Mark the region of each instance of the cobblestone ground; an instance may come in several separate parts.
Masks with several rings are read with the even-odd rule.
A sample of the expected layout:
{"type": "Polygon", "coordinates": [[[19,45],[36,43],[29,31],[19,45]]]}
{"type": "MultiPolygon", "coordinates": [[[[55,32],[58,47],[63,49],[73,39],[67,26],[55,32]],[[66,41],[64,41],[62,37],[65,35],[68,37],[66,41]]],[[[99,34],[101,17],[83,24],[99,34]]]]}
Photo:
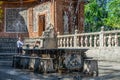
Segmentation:
{"type": "Polygon", "coordinates": [[[80,73],[77,73],[73,72],[75,73],[63,74],[53,73],[45,74],[41,74],[35,73],[22,69],[15,69],[10,66],[6,66],[0,65],[0,80],[120,80],[120,63],[110,62],[106,62],[100,61],[99,64],[99,76],[97,77],[82,77],[80,73]]]}

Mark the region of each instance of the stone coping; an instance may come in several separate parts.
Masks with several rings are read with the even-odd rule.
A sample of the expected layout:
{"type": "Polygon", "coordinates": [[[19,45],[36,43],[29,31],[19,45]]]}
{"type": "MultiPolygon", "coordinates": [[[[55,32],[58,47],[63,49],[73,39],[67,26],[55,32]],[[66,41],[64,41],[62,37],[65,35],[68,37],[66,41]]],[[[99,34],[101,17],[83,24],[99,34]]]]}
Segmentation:
{"type": "Polygon", "coordinates": [[[0,53],[0,56],[7,56],[12,55],[16,55],[18,53],[0,53]]]}

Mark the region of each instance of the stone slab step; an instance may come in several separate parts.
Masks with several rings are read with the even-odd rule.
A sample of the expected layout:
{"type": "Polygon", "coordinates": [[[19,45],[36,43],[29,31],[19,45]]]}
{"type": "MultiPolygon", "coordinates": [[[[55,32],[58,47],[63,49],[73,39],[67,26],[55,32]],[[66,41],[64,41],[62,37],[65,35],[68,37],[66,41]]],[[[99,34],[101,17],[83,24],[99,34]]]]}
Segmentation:
{"type": "Polygon", "coordinates": [[[0,61],[12,61],[13,60],[13,56],[18,53],[0,53],[0,61]]]}
{"type": "Polygon", "coordinates": [[[10,55],[14,55],[18,53],[0,53],[0,56],[4,55],[9,56],[10,55]]]}
{"type": "Polygon", "coordinates": [[[12,66],[12,61],[0,61],[0,65],[7,65],[12,66]]]}

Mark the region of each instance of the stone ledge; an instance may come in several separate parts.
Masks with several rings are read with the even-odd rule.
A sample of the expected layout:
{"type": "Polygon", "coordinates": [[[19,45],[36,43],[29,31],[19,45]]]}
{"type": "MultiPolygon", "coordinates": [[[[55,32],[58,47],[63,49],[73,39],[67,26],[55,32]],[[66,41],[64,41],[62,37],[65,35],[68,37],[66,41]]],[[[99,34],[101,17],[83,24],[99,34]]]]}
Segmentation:
{"type": "Polygon", "coordinates": [[[18,53],[0,53],[0,56],[7,56],[16,55],[18,53]]]}

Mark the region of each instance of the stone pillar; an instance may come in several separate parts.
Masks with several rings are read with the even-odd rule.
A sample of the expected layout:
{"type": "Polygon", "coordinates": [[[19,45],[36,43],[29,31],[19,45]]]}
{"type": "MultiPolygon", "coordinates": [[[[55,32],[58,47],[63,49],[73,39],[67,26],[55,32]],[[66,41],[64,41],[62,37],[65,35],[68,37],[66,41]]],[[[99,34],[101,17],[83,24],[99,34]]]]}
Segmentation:
{"type": "Polygon", "coordinates": [[[102,25],[101,30],[99,37],[100,47],[103,47],[104,45],[104,25],[103,27],[102,25]]]}
{"type": "Polygon", "coordinates": [[[76,35],[78,32],[78,30],[75,30],[74,41],[74,47],[77,47],[77,35],[76,35]]]}

